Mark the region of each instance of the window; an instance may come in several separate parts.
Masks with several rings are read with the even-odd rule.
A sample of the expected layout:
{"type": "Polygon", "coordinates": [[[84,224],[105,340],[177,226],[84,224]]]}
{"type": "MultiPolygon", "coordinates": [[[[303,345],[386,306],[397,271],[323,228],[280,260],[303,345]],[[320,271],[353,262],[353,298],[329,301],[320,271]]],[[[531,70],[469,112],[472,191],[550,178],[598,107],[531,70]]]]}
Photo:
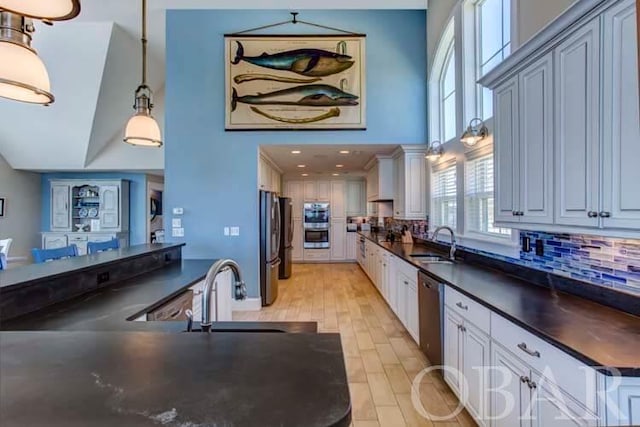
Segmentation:
{"type": "Polygon", "coordinates": [[[443,133],[443,141],[449,141],[456,137],[456,80],[455,73],[456,69],[455,52],[455,44],[451,42],[440,81],[441,87],[440,93],[441,95],[441,117],[443,133]]]}
{"type": "Polygon", "coordinates": [[[455,230],[457,222],[457,213],[456,164],[437,170],[432,173],[431,188],[431,203],[432,207],[430,221],[433,228],[444,225],[449,226],[455,230]]]}
{"type": "MultiPolygon", "coordinates": [[[[480,78],[500,63],[510,54],[511,48],[511,0],[481,0],[476,3],[475,9],[476,13],[476,26],[477,64],[477,72],[476,79],[480,78]]],[[[478,94],[478,107],[481,116],[486,119],[493,115],[492,95],[491,91],[485,88],[479,87],[478,94]]]]}
{"type": "Polygon", "coordinates": [[[511,237],[511,230],[502,228],[494,227],[494,190],[493,192],[494,180],[493,155],[489,154],[484,156],[469,160],[465,164],[465,224],[467,233],[478,233],[486,235],[492,235],[496,237],[511,237]]]}
{"type": "Polygon", "coordinates": [[[430,136],[431,140],[438,140],[444,143],[454,139],[457,135],[457,106],[456,75],[457,71],[455,54],[454,33],[455,22],[452,18],[444,31],[435,55],[429,79],[429,116],[430,136]]]}

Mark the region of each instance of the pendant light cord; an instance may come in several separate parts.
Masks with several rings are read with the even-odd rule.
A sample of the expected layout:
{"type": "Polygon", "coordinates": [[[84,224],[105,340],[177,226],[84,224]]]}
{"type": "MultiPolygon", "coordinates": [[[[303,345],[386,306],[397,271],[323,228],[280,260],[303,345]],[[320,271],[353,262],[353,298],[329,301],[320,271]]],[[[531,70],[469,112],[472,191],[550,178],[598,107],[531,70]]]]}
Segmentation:
{"type": "Polygon", "coordinates": [[[142,0],[142,36],[141,40],[142,44],[142,81],[141,86],[146,87],[147,55],[147,24],[146,20],[147,8],[147,0],[142,0]]]}

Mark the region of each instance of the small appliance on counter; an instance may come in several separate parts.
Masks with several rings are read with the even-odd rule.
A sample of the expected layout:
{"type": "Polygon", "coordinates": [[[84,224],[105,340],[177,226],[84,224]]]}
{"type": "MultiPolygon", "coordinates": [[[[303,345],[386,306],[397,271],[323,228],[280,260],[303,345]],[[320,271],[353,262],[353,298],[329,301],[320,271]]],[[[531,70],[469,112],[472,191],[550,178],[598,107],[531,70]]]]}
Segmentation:
{"type": "Polygon", "coordinates": [[[357,232],[358,228],[358,224],[356,223],[347,223],[347,232],[357,232]]]}
{"type": "Polygon", "coordinates": [[[371,230],[371,225],[368,223],[364,223],[360,225],[360,228],[362,232],[370,232],[371,230]]]}

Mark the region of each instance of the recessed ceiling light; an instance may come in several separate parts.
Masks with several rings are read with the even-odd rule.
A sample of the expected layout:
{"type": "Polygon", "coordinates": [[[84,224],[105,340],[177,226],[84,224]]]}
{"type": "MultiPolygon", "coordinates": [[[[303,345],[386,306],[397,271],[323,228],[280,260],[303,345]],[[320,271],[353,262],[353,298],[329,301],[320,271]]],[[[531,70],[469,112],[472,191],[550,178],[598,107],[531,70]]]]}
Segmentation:
{"type": "Polygon", "coordinates": [[[350,151],[346,150],[342,150],[338,152],[341,154],[350,154],[350,151]]]}
{"type": "Polygon", "coordinates": [[[301,154],[301,151],[299,150],[295,150],[291,151],[291,154],[301,154]]]}
{"type": "Polygon", "coordinates": [[[301,174],[301,176],[306,177],[310,175],[306,173],[302,173],[304,174],[301,174]]]}
{"type": "Polygon", "coordinates": [[[341,164],[339,164],[335,166],[337,167],[335,168],[342,168],[345,166],[341,164]]]}
{"type": "Polygon", "coordinates": [[[331,174],[334,176],[338,176],[341,174],[336,173],[331,174]]]}
{"type": "Polygon", "coordinates": [[[301,164],[296,166],[299,168],[305,168],[306,166],[307,165],[301,164]]]}

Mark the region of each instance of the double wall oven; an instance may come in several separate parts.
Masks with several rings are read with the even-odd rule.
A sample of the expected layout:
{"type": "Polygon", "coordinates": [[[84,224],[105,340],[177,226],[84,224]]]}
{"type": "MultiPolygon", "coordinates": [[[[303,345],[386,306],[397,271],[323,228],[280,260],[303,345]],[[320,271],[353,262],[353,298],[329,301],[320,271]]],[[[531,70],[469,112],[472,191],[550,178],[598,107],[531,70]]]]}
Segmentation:
{"type": "Polygon", "coordinates": [[[304,203],[304,248],[309,249],[322,249],[330,247],[329,233],[330,229],[330,203],[304,203]]]}

